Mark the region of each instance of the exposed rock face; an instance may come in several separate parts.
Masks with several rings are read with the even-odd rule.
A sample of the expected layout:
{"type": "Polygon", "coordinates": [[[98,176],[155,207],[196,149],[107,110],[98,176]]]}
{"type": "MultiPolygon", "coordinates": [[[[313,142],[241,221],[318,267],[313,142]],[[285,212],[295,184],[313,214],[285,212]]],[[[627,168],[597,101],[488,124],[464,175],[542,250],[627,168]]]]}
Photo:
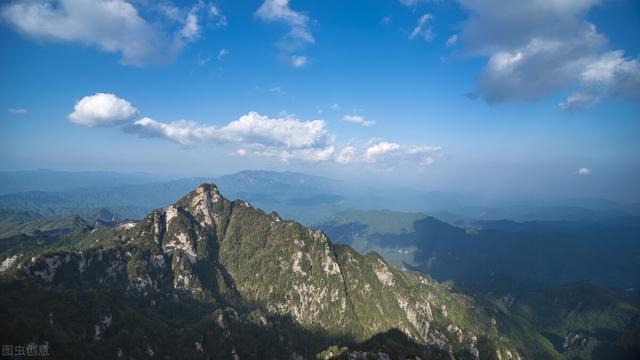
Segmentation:
{"type": "Polygon", "coordinates": [[[0,272],[6,271],[12,267],[18,259],[19,257],[18,255],[14,255],[12,256],[6,257],[0,264],[0,272]]]}
{"type": "MultiPolygon", "coordinates": [[[[463,352],[472,358],[478,358],[477,339],[487,333],[503,340],[494,344],[495,352],[504,358],[519,353],[504,335],[499,334],[489,320],[491,316],[475,305],[472,299],[452,292],[450,288],[423,275],[399,271],[373,252],[362,256],[347,246],[334,246],[323,232],[310,230],[296,222],[283,220],[276,214],[268,215],[242,201],[229,201],[221,196],[214,185],[204,184],[168,208],[155,210],[140,222],[115,228],[113,238],[102,239],[81,253],[60,253],[43,255],[26,264],[24,271],[48,284],[58,282],[88,286],[111,283],[144,296],[154,293],[186,294],[202,301],[233,306],[256,305],[268,313],[291,317],[306,329],[319,329],[333,336],[342,336],[361,341],[396,328],[418,344],[428,344],[452,356],[456,352],[463,352]],[[452,317],[453,309],[459,310],[452,317]]],[[[110,317],[96,325],[95,335],[98,339],[112,321],[110,317]]],[[[195,351],[202,352],[202,345],[196,340],[195,345],[195,351]]],[[[224,318],[220,315],[218,325],[226,327],[224,318]]],[[[238,356],[233,348],[232,357],[238,356]]]]}

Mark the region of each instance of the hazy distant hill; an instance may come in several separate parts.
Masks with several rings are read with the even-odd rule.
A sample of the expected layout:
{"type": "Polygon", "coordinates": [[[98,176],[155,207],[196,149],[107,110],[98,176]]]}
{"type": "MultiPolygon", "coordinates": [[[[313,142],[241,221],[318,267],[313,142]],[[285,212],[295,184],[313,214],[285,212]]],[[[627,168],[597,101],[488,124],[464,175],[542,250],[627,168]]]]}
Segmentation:
{"type": "Polygon", "coordinates": [[[268,211],[277,210],[284,215],[293,217],[298,220],[313,222],[337,212],[343,197],[334,194],[340,186],[338,181],[326,178],[290,172],[283,173],[264,171],[244,171],[235,174],[223,176],[217,179],[203,178],[189,178],[170,181],[96,188],[86,188],[69,191],[51,192],[33,191],[0,195],[0,208],[27,210],[47,216],[54,216],[75,213],[94,208],[107,208],[121,217],[141,218],[153,208],[165,207],[174,202],[191,189],[204,182],[215,181],[220,184],[221,193],[230,198],[243,198],[268,211]]]}
{"type": "MultiPolygon", "coordinates": [[[[118,174],[112,183],[108,172],[97,184],[110,183],[107,187],[84,187],[66,191],[30,191],[0,195],[0,208],[27,210],[47,216],[55,216],[80,212],[94,208],[106,208],[121,217],[141,218],[152,209],[169,205],[183,194],[203,182],[214,181],[219,184],[220,190],[226,197],[247,199],[266,211],[276,210],[285,216],[310,224],[321,222],[346,209],[376,210],[382,208],[398,211],[426,212],[452,224],[468,226],[479,220],[556,221],[607,221],[640,213],[634,212],[637,206],[596,199],[573,200],[550,202],[531,201],[527,202],[500,201],[484,202],[474,197],[453,192],[425,191],[400,187],[388,187],[362,186],[328,178],[291,172],[257,171],[244,171],[215,178],[187,178],[175,180],[116,185],[120,182],[141,181],[148,178],[118,174]]],[[[39,181],[46,182],[48,171],[36,172],[8,173],[15,177],[23,176],[25,186],[33,182],[33,174],[40,176],[39,181]]],[[[51,172],[55,183],[56,176],[71,176],[76,173],[51,172]]],[[[103,173],[78,173],[80,178],[96,176],[103,173]]]]}
{"type": "Polygon", "coordinates": [[[486,221],[478,223],[483,228],[463,229],[421,214],[383,211],[354,211],[339,214],[333,219],[318,226],[337,242],[351,245],[361,252],[375,250],[397,265],[425,272],[440,280],[450,279],[472,283],[480,281],[495,273],[533,280],[544,284],[553,285],[579,281],[590,281],[604,285],[625,288],[640,288],[640,243],[637,238],[640,231],[640,218],[634,217],[615,219],[608,223],[584,222],[538,222],[486,221]],[[404,224],[403,229],[393,228],[397,224],[404,224]]]}
{"type": "Polygon", "coordinates": [[[31,191],[60,192],[84,188],[111,187],[123,185],[144,184],[156,181],[166,181],[167,177],[141,173],[94,172],[89,171],[75,172],[60,171],[44,169],[38,170],[16,171],[0,171],[0,194],[4,194],[31,191]]]}

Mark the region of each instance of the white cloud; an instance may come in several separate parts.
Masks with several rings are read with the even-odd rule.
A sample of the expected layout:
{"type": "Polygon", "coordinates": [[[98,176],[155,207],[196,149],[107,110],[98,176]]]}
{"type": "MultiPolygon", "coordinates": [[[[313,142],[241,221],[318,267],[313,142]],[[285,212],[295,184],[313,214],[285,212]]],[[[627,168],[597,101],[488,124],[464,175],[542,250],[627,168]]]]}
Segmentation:
{"type": "Polygon", "coordinates": [[[482,73],[476,78],[476,94],[491,102],[518,100],[536,100],[554,92],[575,86],[579,89],[558,105],[564,110],[571,111],[589,108],[604,99],[617,99],[640,100],[640,67],[638,58],[625,57],[622,51],[608,51],[608,39],[598,32],[595,26],[585,19],[588,11],[595,6],[601,4],[601,0],[574,0],[570,1],[552,0],[519,1],[481,0],[457,0],[471,14],[463,25],[463,30],[459,38],[467,54],[488,57],[488,61],[482,73]]]}
{"type": "Polygon", "coordinates": [[[169,62],[188,44],[200,38],[201,30],[199,15],[205,3],[199,2],[187,11],[169,4],[141,3],[136,1],[118,0],[35,0],[21,2],[13,2],[0,7],[0,18],[10,24],[18,31],[28,36],[41,40],[72,42],[96,47],[102,51],[120,54],[120,63],[124,65],[141,66],[169,62]],[[142,14],[147,16],[160,15],[160,18],[145,19],[142,14]],[[136,6],[145,8],[140,11],[136,6]]]}
{"type": "Polygon", "coordinates": [[[224,48],[220,50],[217,56],[218,61],[219,60],[222,60],[225,56],[229,54],[229,50],[224,48]]]}
{"type": "Polygon", "coordinates": [[[603,54],[596,60],[587,64],[580,76],[581,89],[577,92],[571,95],[564,101],[558,105],[565,110],[580,110],[589,108],[603,99],[628,99],[638,101],[640,100],[640,60],[625,57],[623,51],[610,51],[603,54]]]}
{"type": "MultiPolygon", "coordinates": [[[[279,43],[280,48],[287,54],[300,50],[307,45],[315,43],[315,39],[309,30],[309,17],[300,12],[292,10],[289,6],[289,0],[265,0],[264,2],[256,12],[256,17],[267,22],[278,22],[283,23],[289,26],[289,31],[279,43]]],[[[298,67],[305,65],[307,61],[306,57],[301,56],[296,60],[295,56],[290,58],[292,65],[298,67]]]]}
{"type": "Polygon", "coordinates": [[[447,39],[447,40],[445,44],[447,47],[451,47],[456,45],[458,41],[458,35],[454,34],[447,39]]]}
{"type": "Polygon", "coordinates": [[[291,62],[294,67],[301,67],[305,66],[308,62],[308,60],[306,56],[293,55],[292,57],[291,55],[291,62]]]}
{"type": "Polygon", "coordinates": [[[179,8],[170,3],[162,2],[158,4],[156,9],[165,17],[170,20],[175,22],[179,22],[183,20],[183,11],[179,8]]]}
{"type": "Polygon", "coordinates": [[[325,121],[320,120],[302,121],[292,116],[285,118],[279,118],[275,119],[264,116],[255,112],[251,112],[221,128],[220,132],[225,139],[247,143],[258,143],[266,145],[283,146],[290,148],[321,147],[328,144],[332,137],[327,133],[325,121]]]}
{"type": "Polygon", "coordinates": [[[249,113],[221,127],[201,125],[193,121],[180,120],[168,123],[157,121],[146,117],[136,121],[124,128],[127,132],[137,134],[143,137],[160,137],[186,146],[205,141],[242,145],[241,151],[235,153],[241,155],[250,152],[255,155],[271,157],[278,157],[284,161],[294,159],[312,161],[320,161],[329,160],[333,154],[334,150],[332,144],[334,136],[327,131],[325,122],[321,120],[302,121],[292,116],[281,118],[270,118],[254,112],[249,113]]]}
{"type": "Polygon", "coordinates": [[[413,39],[417,37],[421,37],[426,41],[431,41],[434,37],[433,30],[429,23],[433,20],[433,16],[430,14],[424,14],[419,18],[416,26],[413,30],[411,34],[409,35],[409,39],[413,39]]]}
{"type": "Polygon", "coordinates": [[[185,19],[184,24],[181,30],[180,29],[180,34],[185,41],[190,42],[197,40],[200,36],[201,29],[200,28],[198,16],[198,6],[194,6],[188,13],[185,19]]]}
{"type": "Polygon", "coordinates": [[[413,8],[417,7],[418,4],[423,3],[433,2],[439,0],[399,0],[399,2],[403,5],[408,7],[413,8]]]}
{"type": "Polygon", "coordinates": [[[292,116],[280,118],[270,118],[254,112],[250,112],[237,120],[233,121],[222,127],[201,125],[195,122],[183,120],[166,123],[147,118],[142,118],[125,127],[126,131],[144,137],[160,137],[187,146],[202,142],[211,142],[240,146],[231,154],[241,156],[250,155],[280,159],[284,162],[295,160],[316,162],[323,161],[333,161],[339,164],[364,164],[368,166],[381,167],[393,166],[400,162],[413,163],[420,169],[430,165],[435,161],[430,155],[439,152],[442,148],[435,146],[423,146],[403,145],[378,139],[371,139],[360,146],[348,145],[337,151],[333,144],[335,136],[326,130],[326,125],[323,120],[302,121],[292,116]]]}
{"type": "Polygon", "coordinates": [[[9,108],[8,111],[8,113],[16,115],[20,115],[25,114],[28,112],[27,109],[21,108],[9,108]]]}
{"type": "Polygon", "coordinates": [[[347,164],[353,161],[356,156],[356,148],[352,146],[346,146],[339,152],[336,158],[336,162],[342,164],[347,164]]]}
{"type": "Polygon", "coordinates": [[[592,95],[580,92],[576,92],[568,97],[563,101],[558,104],[561,109],[567,111],[574,111],[587,109],[591,107],[597,103],[599,99],[592,95]]]}
{"type": "Polygon", "coordinates": [[[314,39],[308,28],[309,18],[305,15],[299,12],[292,10],[289,6],[289,0],[266,0],[256,12],[256,16],[261,19],[268,22],[281,22],[286,24],[291,28],[287,36],[292,40],[299,41],[303,43],[314,43],[314,39]]]}
{"type": "Polygon", "coordinates": [[[588,175],[593,171],[590,169],[585,167],[581,167],[583,168],[578,169],[577,173],[580,175],[588,175]]]}
{"type": "Polygon", "coordinates": [[[282,150],[279,154],[275,154],[279,157],[281,161],[286,162],[290,160],[298,160],[315,162],[326,161],[331,160],[336,149],[332,146],[327,146],[322,148],[309,148],[289,150],[282,150]]]}
{"type": "Polygon", "coordinates": [[[468,55],[489,57],[484,71],[476,78],[476,94],[491,102],[518,100],[535,100],[557,91],[576,85],[580,87],[576,94],[561,103],[561,107],[568,110],[575,110],[586,105],[591,106],[603,98],[615,98],[637,100],[640,96],[640,82],[637,69],[637,59],[625,58],[621,51],[607,51],[608,40],[585,18],[590,9],[600,4],[601,0],[543,0],[521,1],[481,0],[457,0],[471,14],[464,23],[459,39],[468,55]],[[597,85],[593,82],[595,78],[605,82],[597,85]]]}
{"type": "Polygon", "coordinates": [[[406,152],[411,155],[418,154],[424,154],[436,152],[441,150],[443,149],[439,146],[409,146],[406,152]]]}
{"type": "Polygon", "coordinates": [[[139,111],[126,100],[119,98],[113,94],[101,93],[97,93],[94,95],[86,96],[76,103],[74,107],[74,111],[69,115],[69,120],[76,124],[91,127],[116,124],[127,120],[134,116],[139,111]]]}
{"type": "Polygon", "coordinates": [[[340,108],[339,104],[335,103],[330,107],[330,109],[335,111],[340,109],[340,108]]]}
{"type": "Polygon", "coordinates": [[[359,146],[351,144],[341,149],[335,157],[335,161],[340,164],[354,164],[358,163],[373,167],[392,168],[401,163],[415,164],[418,169],[422,169],[433,164],[435,159],[430,155],[439,153],[442,149],[438,146],[424,146],[406,145],[374,138],[359,146]]]}
{"type": "Polygon", "coordinates": [[[218,7],[213,4],[211,4],[209,8],[209,12],[212,17],[216,20],[216,23],[215,23],[217,27],[226,27],[228,23],[226,17],[218,7]]]}
{"type": "Polygon", "coordinates": [[[129,65],[140,65],[150,62],[156,62],[159,55],[166,52],[172,52],[166,45],[167,39],[142,18],[139,15],[135,7],[127,1],[121,0],[106,1],[90,0],[79,1],[74,0],[15,2],[2,7],[1,14],[4,20],[26,35],[39,39],[78,42],[89,45],[93,45],[107,52],[116,52],[122,54],[121,63],[129,65]]]}
{"type": "MultiPolygon", "coordinates": [[[[577,41],[569,45],[556,41],[533,39],[526,46],[510,51],[503,51],[493,54],[483,72],[477,79],[477,89],[481,95],[490,102],[513,100],[536,100],[554,91],[559,90],[577,81],[581,69],[589,59],[579,54],[584,47],[594,46],[589,35],[581,45],[577,41]]],[[[592,33],[596,39],[598,34],[592,33]]]]}
{"type": "Polygon", "coordinates": [[[367,120],[363,117],[359,115],[345,115],[342,120],[349,122],[358,124],[362,126],[370,126],[374,124],[376,122],[368,120],[367,120]]]}
{"type": "Polygon", "coordinates": [[[216,128],[212,126],[201,126],[197,123],[193,121],[181,120],[168,123],[161,122],[147,117],[145,117],[134,122],[126,128],[126,131],[138,134],[143,137],[155,137],[164,138],[178,143],[182,145],[190,145],[197,142],[216,138],[216,128]]]}
{"type": "Polygon", "coordinates": [[[91,127],[102,125],[112,125],[125,124],[122,128],[125,132],[143,137],[159,138],[168,140],[184,146],[189,146],[209,142],[237,147],[231,154],[241,156],[250,155],[277,158],[284,162],[295,160],[316,162],[323,161],[331,161],[340,164],[360,163],[367,166],[382,167],[391,167],[400,162],[415,163],[421,168],[432,163],[433,159],[429,160],[430,155],[441,151],[440,147],[430,146],[405,145],[374,138],[359,145],[348,144],[337,151],[335,144],[335,135],[327,130],[325,120],[301,120],[294,115],[283,113],[275,119],[252,111],[222,126],[200,124],[194,121],[184,120],[165,122],[146,117],[132,120],[139,111],[127,101],[112,94],[97,93],[86,97],[76,103],[74,112],[69,115],[69,119],[76,124],[91,127]]]}
{"type": "Polygon", "coordinates": [[[418,167],[423,169],[430,166],[435,162],[433,158],[431,156],[427,156],[421,160],[418,167]]]}
{"type": "Polygon", "coordinates": [[[397,151],[401,148],[400,144],[381,141],[367,147],[365,153],[365,160],[371,162],[377,161],[382,157],[383,157],[387,154],[392,153],[397,151]]]}

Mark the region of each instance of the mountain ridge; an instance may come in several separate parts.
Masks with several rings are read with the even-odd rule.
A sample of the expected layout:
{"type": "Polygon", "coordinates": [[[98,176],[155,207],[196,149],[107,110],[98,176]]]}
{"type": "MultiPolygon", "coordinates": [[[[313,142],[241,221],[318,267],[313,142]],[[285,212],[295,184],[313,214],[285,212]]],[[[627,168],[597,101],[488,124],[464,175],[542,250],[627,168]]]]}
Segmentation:
{"type": "Polygon", "coordinates": [[[380,255],[373,253],[362,255],[345,246],[334,246],[324,233],[306,228],[297,222],[282,219],[275,213],[267,214],[242,200],[230,201],[221,196],[215,185],[203,184],[169,207],[155,210],[139,222],[122,224],[110,233],[98,236],[91,244],[72,251],[62,250],[41,254],[30,259],[18,259],[11,271],[38,281],[45,289],[61,286],[69,291],[106,286],[138,300],[172,297],[194,301],[213,310],[233,306],[243,314],[251,308],[269,316],[290,317],[303,328],[315,333],[322,332],[335,339],[354,339],[341,345],[360,343],[397,328],[417,345],[424,354],[438,352],[454,358],[479,358],[481,353],[513,359],[544,354],[551,358],[561,358],[548,341],[515,321],[499,309],[482,307],[468,296],[454,292],[448,284],[440,284],[421,274],[403,272],[386,263],[380,255]],[[518,328],[531,336],[530,343],[511,338],[499,330],[502,326],[518,328]]]}

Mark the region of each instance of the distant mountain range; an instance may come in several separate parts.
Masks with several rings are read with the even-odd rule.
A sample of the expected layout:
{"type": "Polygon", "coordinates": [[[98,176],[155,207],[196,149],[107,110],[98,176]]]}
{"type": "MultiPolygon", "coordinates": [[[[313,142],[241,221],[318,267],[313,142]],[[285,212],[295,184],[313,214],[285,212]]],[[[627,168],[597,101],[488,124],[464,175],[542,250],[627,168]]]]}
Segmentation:
{"type": "Polygon", "coordinates": [[[164,181],[168,180],[168,177],[141,173],[126,173],[95,171],[86,171],[78,172],[60,171],[45,169],[37,170],[13,171],[0,171],[0,194],[34,191],[55,192],[68,191],[86,188],[111,187],[125,185],[145,184],[153,182],[164,181]]]}
{"type": "Polygon", "coordinates": [[[109,173],[71,173],[42,170],[29,172],[0,172],[0,208],[27,210],[46,216],[56,216],[82,212],[96,208],[104,208],[122,218],[141,218],[154,208],[166,207],[198,184],[212,181],[218,184],[222,194],[230,198],[244,198],[266,211],[276,210],[284,216],[292,218],[307,224],[315,224],[330,218],[339,212],[351,208],[366,210],[388,209],[396,211],[423,212],[455,225],[468,226],[479,220],[550,221],[608,221],[633,215],[640,215],[640,206],[636,204],[619,204],[611,201],[594,199],[569,199],[565,201],[546,202],[538,201],[482,201],[474,197],[453,192],[423,191],[406,188],[363,186],[333,179],[290,172],[256,171],[245,171],[216,178],[188,178],[162,181],[149,175],[140,174],[128,175],[109,173]]]}
{"type": "Polygon", "coordinates": [[[324,231],[336,242],[350,245],[360,252],[377,251],[398,266],[427,273],[439,280],[453,280],[471,283],[485,282],[493,274],[507,275],[512,277],[531,280],[544,285],[558,285],[578,281],[589,281],[603,285],[624,288],[640,289],[640,245],[638,241],[640,230],[640,217],[629,216],[600,222],[580,221],[513,222],[509,220],[476,222],[472,228],[460,228],[423,214],[386,211],[372,211],[351,210],[338,214],[332,219],[316,226],[324,231]]]}

